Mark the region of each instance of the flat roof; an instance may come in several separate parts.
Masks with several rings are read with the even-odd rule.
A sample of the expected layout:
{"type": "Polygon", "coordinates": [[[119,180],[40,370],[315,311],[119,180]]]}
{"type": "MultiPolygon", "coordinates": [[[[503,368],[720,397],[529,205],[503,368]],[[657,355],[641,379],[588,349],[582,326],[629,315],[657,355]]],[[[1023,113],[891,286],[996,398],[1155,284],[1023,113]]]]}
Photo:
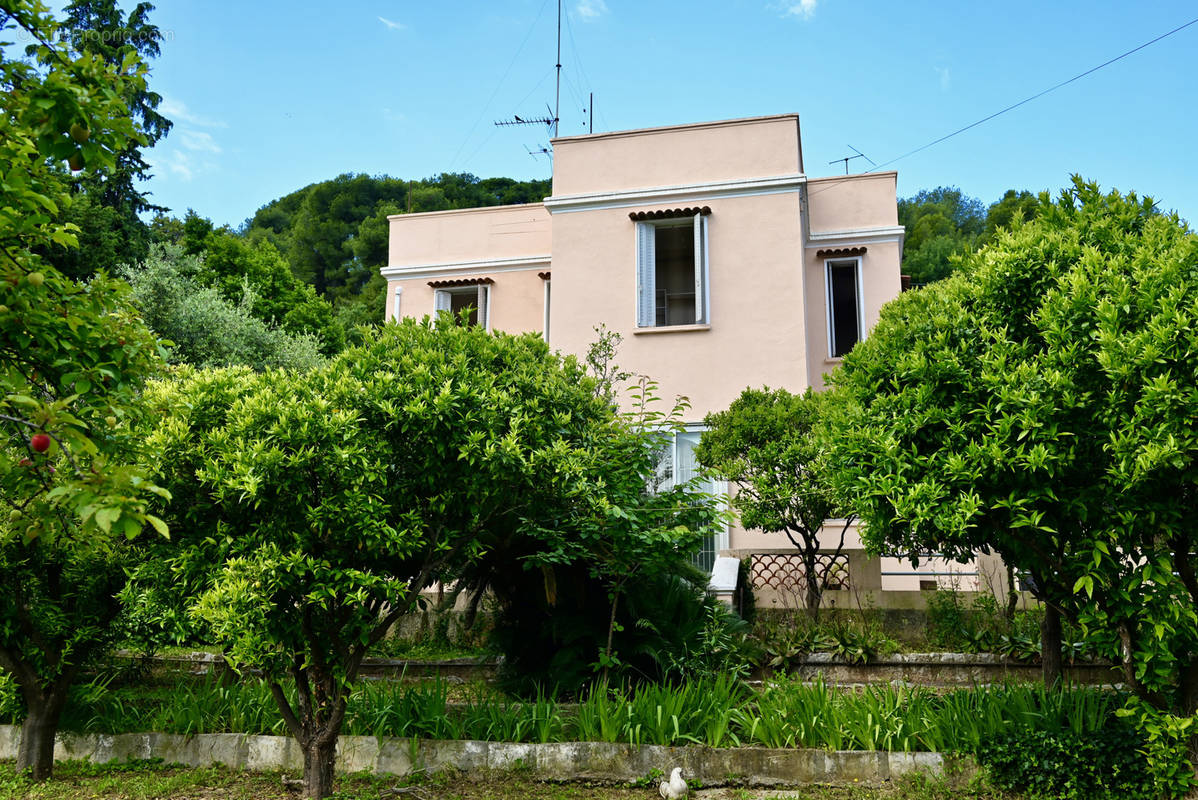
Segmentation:
{"type": "Polygon", "coordinates": [[[796,124],[800,118],[797,113],[782,114],[680,124],[674,125],[577,135],[553,138],[550,143],[565,142],[592,141],[607,138],[627,137],[679,130],[688,130],[717,127],[756,124],[793,120],[796,124]]]}

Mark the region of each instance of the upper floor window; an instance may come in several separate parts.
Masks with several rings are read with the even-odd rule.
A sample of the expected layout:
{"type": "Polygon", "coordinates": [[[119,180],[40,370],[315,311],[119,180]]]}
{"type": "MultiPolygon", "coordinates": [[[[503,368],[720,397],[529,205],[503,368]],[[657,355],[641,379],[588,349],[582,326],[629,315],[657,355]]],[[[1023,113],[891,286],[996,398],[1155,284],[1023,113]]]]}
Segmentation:
{"type": "Polygon", "coordinates": [[[826,277],[828,312],[829,354],[833,358],[839,358],[847,353],[863,338],[862,321],[862,304],[861,258],[855,258],[826,261],[826,277]]]}
{"type": "Polygon", "coordinates": [[[705,324],[708,320],[706,291],[707,269],[707,215],[711,210],[705,207],[701,209],[681,209],[669,212],[641,212],[630,215],[637,223],[637,325],[641,327],[705,324]]]}
{"type": "Polygon", "coordinates": [[[491,278],[475,281],[471,281],[469,285],[452,286],[447,284],[458,282],[442,281],[429,282],[435,287],[434,297],[435,311],[450,311],[455,317],[459,317],[465,311],[469,313],[466,319],[467,324],[480,326],[489,329],[491,324],[489,319],[491,278]]]}

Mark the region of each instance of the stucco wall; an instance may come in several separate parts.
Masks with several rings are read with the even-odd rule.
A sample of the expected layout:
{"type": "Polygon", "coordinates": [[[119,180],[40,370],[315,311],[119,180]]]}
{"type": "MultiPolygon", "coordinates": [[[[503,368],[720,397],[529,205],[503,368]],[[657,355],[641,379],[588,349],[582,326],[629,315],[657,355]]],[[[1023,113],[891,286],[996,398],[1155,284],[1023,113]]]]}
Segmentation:
{"type": "Polygon", "coordinates": [[[601,323],[624,337],[617,360],[622,368],[658,381],[662,398],[686,395],[692,404],[686,421],[700,421],[708,412],[725,409],[744,387],[767,385],[801,391],[808,383],[801,295],[799,193],[778,194],[693,201],[711,206],[712,212],[708,220],[710,324],[700,329],[690,326],[638,329],[636,323],[636,227],[628,213],[659,208],[662,204],[553,214],[553,295],[551,309],[551,343],[564,352],[582,355],[595,338],[594,326],[601,323]]]}
{"type": "Polygon", "coordinates": [[[734,181],[796,174],[802,172],[797,115],[786,115],[559,138],[553,141],[554,157],[553,196],[612,192],[709,182],[734,181]]]}
{"type": "Polygon", "coordinates": [[[809,227],[812,234],[836,231],[897,225],[897,208],[895,192],[897,173],[892,171],[876,173],[808,179],[807,190],[810,203],[809,227]]]}
{"type": "MultiPolygon", "coordinates": [[[[490,288],[490,326],[492,330],[511,333],[542,332],[544,323],[544,283],[538,273],[547,269],[546,265],[539,268],[501,271],[473,270],[453,274],[453,278],[466,277],[472,278],[491,277],[494,282],[490,288]]],[[[434,287],[429,285],[430,280],[443,279],[441,275],[431,276],[427,274],[421,277],[388,281],[386,320],[394,316],[397,289],[402,288],[399,311],[401,317],[421,318],[434,313],[434,287]]]]}
{"type": "Polygon", "coordinates": [[[389,266],[457,263],[482,260],[491,261],[534,256],[547,256],[550,251],[550,218],[544,206],[540,203],[389,216],[389,266]]]}

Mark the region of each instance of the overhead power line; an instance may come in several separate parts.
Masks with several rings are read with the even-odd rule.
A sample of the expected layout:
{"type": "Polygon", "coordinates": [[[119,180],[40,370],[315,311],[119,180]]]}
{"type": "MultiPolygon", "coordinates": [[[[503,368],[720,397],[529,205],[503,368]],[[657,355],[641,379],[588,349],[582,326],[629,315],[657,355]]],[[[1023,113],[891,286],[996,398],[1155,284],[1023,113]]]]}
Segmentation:
{"type": "Polygon", "coordinates": [[[1085,71],[970,124],[875,167],[871,172],[882,168],[934,146],[1043,96],[1076,81],[1154,44],[1198,22],[1197,17],[1155,38],[1085,71]]]}

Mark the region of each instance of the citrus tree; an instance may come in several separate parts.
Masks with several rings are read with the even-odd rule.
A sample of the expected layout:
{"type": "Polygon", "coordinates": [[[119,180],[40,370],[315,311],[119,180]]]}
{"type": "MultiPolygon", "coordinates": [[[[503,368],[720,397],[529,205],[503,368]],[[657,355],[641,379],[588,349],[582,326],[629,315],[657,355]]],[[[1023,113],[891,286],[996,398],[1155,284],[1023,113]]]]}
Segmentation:
{"type": "Polygon", "coordinates": [[[148,523],[166,533],[161,521],[147,513],[146,498],[157,490],[140,467],[142,439],[131,432],[138,426],[140,386],[161,362],[159,344],[129,310],[125,288],[101,276],[87,286],[72,282],[34,255],[52,246],[75,247],[77,229],[56,220],[67,195],[61,172],[111,165],[116,153],[139,135],[122,98],[131,87],[144,85],[145,69],[134,53],[114,67],[95,56],[68,51],[57,27],[41,3],[8,0],[0,5],[0,30],[33,42],[30,61],[12,59],[10,49],[0,50],[0,166],[0,472],[0,666],[15,677],[27,710],[16,765],[39,780],[51,775],[54,735],[69,686],[86,660],[108,641],[131,544],[148,523]]]}
{"type": "Polygon", "coordinates": [[[803,395],[765,388],[760,390],[746,389],[725,411],[709,414],[704,421],[707,426],[695,454],[701,464],[736,484],[737,491],[732,500],[744,528],[783,533],[799,552],[804,566],[805,600],[808,611],[818,616],[826,574],[819,564],[820,553],[828,544],[834,555],[840,554],[851,515],[826,539],[820,540],[825,521],[840,512],[829,478],[824,433],[831,396],[807,390],[803,395]]]}
{"type": "Polygon", "coordinates": [[[977,550],[997,552],[1010,566],[1030,576],[1043,599],[1083,625],[1089,638],[1117,658],[1136,699],[1126,712],[1140,722],[1162,793],[1179,792],[1190,786],[1198,707],[1198,530],[1193,521],[1198,484],[1198,238],[1174,215],[1159,213],[1151,200],[1111,193],[1077,179],[1055,202],[1043,195],[1036,220],[1017,226],[965,261],[960,275],[903,296],[887,307],[873,333],[848,356],[834,384],[850,401],[850,422],[837,439],[832,456],[844,494],[856,499],[869,543],[876,549],[909,553],[936,551],[967,558],[977,550]]]}
{"type": "MultiPolygon", "coordinates": [[[[224,370],[185,373],[180,380],[155,386],[149,399],[165,420],[150,437],[173,500],[165,511],[182,546],[176,562],[179,580],[196,595],[195,611],[210,627],[234,664],[263,670],[289,730],[304,750],[306,796],[325,797],[331,790],[335,747],[351,690],[365,654],[418,599],[421,590],[453,580],[522,537],[542,544],[517,547],[522,555],[547,552],[541,561],[518,560],[514,567],[552,570],[553,562],[578,558],[576,548],[629,560],[674,547],[679,525],[657,524],[636,542],[615,542],[639,515],[624,506],[626,480],[614,458],[637,446],[576,360],[553,355],[539,336],[494,335],[443,316],[435,321],[408,320],[382,328],[372,340],[307,373],[224,370]]],[[[651,469],[651,460],[641,452],[636,463],[651,469]]]]}

